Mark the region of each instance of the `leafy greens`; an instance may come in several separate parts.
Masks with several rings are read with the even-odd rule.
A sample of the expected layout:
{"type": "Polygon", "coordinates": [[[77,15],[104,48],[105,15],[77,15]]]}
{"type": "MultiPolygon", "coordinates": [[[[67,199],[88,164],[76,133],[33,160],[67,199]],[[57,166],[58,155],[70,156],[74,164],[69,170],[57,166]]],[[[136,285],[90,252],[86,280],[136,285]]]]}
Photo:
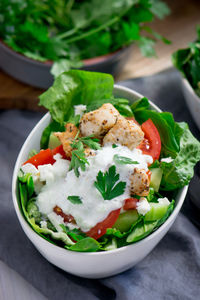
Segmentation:
{"type": "Polygon", "coordinates": [[[160,188],[168,191],[176,189],[187,185],[193,176],[193,169],[195,165],[200,159],[200,144],[190,131],[187,124],[183,122],[179,123],[175,122],[171,113],[165,112],[160,113],[149,109],[147,109],[147,100],[148,99],[144,98],[132,104],[132,109],[137,121],[141,123],[145,121],[150,118],[156,126],[159,132],[161,140],[162,145],[161,152],[161,157],[172,157],[173,161],[169,163],[163,162],[159,163],[163,171],[163,174],[160,188]]]}
{"type": "MultiPolygon", "coordinates": [[[[79,70],[66,72],[57,77],[53,86],[39,98],[42,104],[51,110],[52,121],[43,132],[41,140],[41,145],[47,146],[49,137],[52,131],[60,130],[64,130],[66,122],[74,118],[73,106],[80,103],[87,106],[87,112],[98,108],[104,103],[110,102],[119,110],[123,111],[124,116],[133,116],[140,124],[150,118],[156,126],[160,134],[162,145],[161,154],[161,158],[171,157],[173,159],[168,162],[164,161],[156,161],[151,165],[150,169],[157,168],[161,168],[163,172],[159,193],[154,191],[151,187],[147,200],[155,204],[158,203],[158,198],[164,197],[181,187],[188,184],[193,174],[193,168],[195,164],[200,158],[200,144],[190,132],[186,123],[178,123],[174,121],[172,114],[165,112],[158,112],[150,109],[148,98],[142,98],[130,105],[128,100],[120,98],[113,97],[113,77],[107,74],[84,72],[79,70]]],[[[48,220],[47,216],[42,215],[39,211],[36,202],[36,195],[34,191],[34,183],[31,174],[24,175],[21,171],[18,177],[19,194],[18,195],[20,208],[31,227],[40,235],[49,241],[65,247],[66,249],[83,252],[109,250],[124,246],[137,241],[148,235],[165,222],[173,210],[175,204],[173,200],[160,219],[152,220],[145,220],[144,216],[138,214],[138,218],[123,232],[116,228],[109,228],[106,233],[97,241],[83,234],[80,230],[75,228],[71,230],[61,223],[60,226],[63,230],[58,232],[52,223],[48,220]]],[[[121,181],[119,176],[116,172],[116,166],[112,164],[106,172],[99,171],[94,184],[105,200],[110,200],[122,194],[127,184],[121,181]]],[[[79,137],[79,132],[71,144],[73,150],[70,165],[78,177],[80,169],[84,170],[88,162],[84,152],[85,148],[100,149],[99,141],[92,136],[84,137],[79,137]]],[[[115,164],[136,164],[138,163],[120,155],[115,156],[115,164]]],[[[75,195],[70,195],[66,201],[71,201],[75,205],[81,204],[81,197],[75,195]]]]}
{"type": "Polygon", "coordinates": [[[197,30],[197,38],[195,42],[189,44],[188,46],[189,47],[184,49],[180,49],[173,53],[172,57],[172,61],[175,67],[181,72],[184,77],[186,77],[198,96],[200,97],[200,27],[198,27],[197,30]]]}
{"type": "Polygon", "coordinates": [[[71,145],[73,152],[72,150],[72,155],[70,164],[69,169],[70,170],[74,169],[75,174],[78,178],[80,174],[79,169],[79,168],[83,171],[85,171],[86,167],[86,164],[89,164],[85,154],[85,150],[84,146],[88,147],[91,149],[97,150],[100,149],[99,139],[92,138],[93,136],[82,137],[78,137],[79,133],[79,130],[76,136],[72,142],[71,145]]]}
{"type": "Polygon", "coordinates": [[[161,19],[168,15],[170,11],[167,5],[162,0],[111,0],[107,1],[97,0],[72,1],[58,0],[35,1],[25,0],[16,1],[14,0],[0,0],[0,18],[1,22],[0,35],[4,42],[14,50],[25,55],[30,58],[41,61],[51,60],[55,62],[52,69],[52,73],[56,76],[64,71],[68,71],[72,68],[78,68],[82,65],[81,60],[102,55],[113,52],[122,47],[128,45],[134,41],[137,42],[143,54],[148,56],[154,54],[154,44],[157,39],[166,40],[158,34],[153,31],[149,26],[145,26],[149,31],[149,36],[144,36],[144,23],[151,22],[156,17],[161,19]]]}
{"type": "Polygon", "coordinates": [[[92,72],[81,71],[75,70],[70,70],[72,71],[65,72],[58,76],[51,87],[44,93],[39,97],[40,101],[39,105],[45,106],[50,112],[53,120],[62,125],[67,121],[70,115],[70,108],[75,105],[80,104],[84,104],[88,105],[96,99],[100,100],[103,99],[108,99],[112,97],[112,93],[114,82],[112,75],[107,74],[92,72]]]}

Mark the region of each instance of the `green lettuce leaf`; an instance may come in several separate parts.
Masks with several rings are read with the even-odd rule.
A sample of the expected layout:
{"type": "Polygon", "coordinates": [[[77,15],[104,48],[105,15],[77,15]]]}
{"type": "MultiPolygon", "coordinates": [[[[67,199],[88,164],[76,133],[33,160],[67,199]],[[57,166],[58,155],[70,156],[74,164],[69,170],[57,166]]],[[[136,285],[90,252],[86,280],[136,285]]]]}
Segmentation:
{"type": "Polygon", "coordinates": [[[95,252],[99,250],[100,248],[100,244],[94,239],[90,237],[87,237],[80,240],[73,245],[69,247],[70,246],[65,246],[66,249],[79,252],[95,252]]]}
{"type": "MultiPolygon", "coordinates": [[[[141,106],[140,109],[135,110],[133,107],[133,112],[137,121],[140,123],[144,122],[150,118],[153,122],[157,128],[159,132],[162,144],[162,150],[161,154],[165,157],[170,156],[174,158],[179,150],[180,149],[179,145],[180,141],[180,138],[183,133],[184,129],[179,124],[174,121],[172,114],[168,112],[164,112],[160,113],[152,110],[145,109],[146,107],[146,103],[144,103],[145,105],[143,110],[141,106]]],[[[139,107],[139,102],[138,105],[139,107]]]]}
{"type": "Polygon", "coordinates": [[[187,185],[193,176],[193,169],[195,165],[200,159],[200,143],[194,137],[188,128],[188,126],[185,122],[179,123],[175,122],[172,114],[167,112],[159,113],[155,111],[146,109],[148,106],[147,102],[145,98],[143,98],[132,105],[132,109],[137,121],[140,123],[142,123],[150,118],[158,129],[160,135],[162,146],[161,153],[161,157],[172,157],[173,161],[170,163],[162,162],[160,165],[163,171],[163,175],[160,189],[170,191],[187,185]]]}
{"type": "Polygon", "coordinates": [[[161,167],[163,171],[163,175],[161,183],[161,188],[164,190],[172,190],[183,187],[183,186],[187,185],[193,176],[194,172],[193,169],[195,165],[200,159],[200,144],[197,140],[192,134],[188,128],[184,132],[180,140],[180,150],[175,158],[171,163],[161,162],[161,167]]]}
{"type": "Polygon", "coordinates": [[[114,84],[113,77],[108,74],[76,70],[72,70],[68,72],[65,72],[58,76],[54,82],[53,86],[40,96],[40,101],[39,105],[42,105],[49,110],[53,120],[62,125],[68,120],[70,108],[74,105],[79,104],[84,104],[88,105],[92,102],[102,99],[108,99],[112,97],[113,86],[114,84]]]}
{"type": "Polygon", "coordinates": [[[108,99],[97,99],[93,101],[88,105],[87,106],[87,112],[98,109],[100,107],[105,103],[111,103],[119,112],[119,113],[125,117],[132,117],[133,115],[132,109],[131,108],[129,104],[129,100],[122,98],[115,98],[112,96],[108,99]]]}
{"type": "Polygon", "coordinates": [[[198,96],[200,97],[200,28],[198,25],[197,30],[197,39],[196,41],[189,44],[187,48],[177,50],[177,51],[172,54],[172,61],[174,65],[189,82],[198,96]]]}

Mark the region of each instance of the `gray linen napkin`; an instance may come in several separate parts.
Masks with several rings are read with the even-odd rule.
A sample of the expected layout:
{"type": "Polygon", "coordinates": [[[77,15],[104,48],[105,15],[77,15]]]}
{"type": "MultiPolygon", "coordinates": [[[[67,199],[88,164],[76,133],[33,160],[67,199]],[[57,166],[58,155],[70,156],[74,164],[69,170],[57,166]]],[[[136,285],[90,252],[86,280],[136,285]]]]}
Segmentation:
{"type": "MultiPolygon", "coordinates": [[[[0,111],[0,195],[0,259],[20,274],[45,295],[49,299],[73,299],[118,299],[122,300],[131,299],[191,299],[198,298],[200,293],[200,238],[198,212],[192,201],[199,191],[197,190],[198,170],[192,183],[184,206],[176,221],[168,233],[151,253],[135,267],[119,275],[100,280],[83,279],[64,272],[55,267],[43,258],[26,237],[21,228],[17,219],[12,202],[11,191],[11,181],[14,164],[21,146],[33,127],[41,117],[41,113],[25,111],[0,111]]],[[[173,112],[177,121],[187,121],[194,135],[200,139],[200,133],[193,122],[185,104],[181,90],[179,74],[175,71],[171,70],[164,73],[148,77],[130,80],[120,83],[142,93],[157,104],[161,109],[173,112]]]]}

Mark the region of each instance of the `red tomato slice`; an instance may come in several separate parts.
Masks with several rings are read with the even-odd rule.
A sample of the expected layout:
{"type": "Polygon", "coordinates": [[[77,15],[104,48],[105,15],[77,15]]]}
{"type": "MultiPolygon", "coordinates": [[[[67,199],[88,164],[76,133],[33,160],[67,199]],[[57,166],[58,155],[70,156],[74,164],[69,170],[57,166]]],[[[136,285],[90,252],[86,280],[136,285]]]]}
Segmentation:
{"type": "Polygon", "coordinates": [[[65,150],[64,152],[63,147],[64,146],[60,145],[59,146],[53,149],[52,150],[52,154],[53,156],[57,154],[59,154],[63,157],[61,158],[67,158],[66,155],[65,150]]]}
{"type": "Polygon", "coordinates": [[[106,219],[105,219],[101,222],[98,223],[92,228],[87,232],[86,231],[86,235],[93,238],[97,240],[98,239],[106,233],[107,228],[111,228],[113,226],[117,219],[119,215],[120,211],[120,209],[118,209],[109,213],[109,214],[106,219]]]}
{"type": "Polygon", "coordinates": [[[40,150],[40,152],[29,159],[23,164],[25,164],[30,163],[34,165],[35,167],[39,167],[37,166],[47,164],[52,164],[56,161],[53,158],[52,151],[49,149],[45,149],[47,150],[40,150]]]}
{"type": "Polygon", "coordinates": [[[62,145],[59,146],[53,149],[40,150],[40,152],[29,159],[23,164],[25,164],[30,163],[37,167],[40,165],[49,164],[54,164],[55,160],[54,160],[53,156],[59,153],[60,155],[61,153],[62,158],[66,159],[67,158],[62,145]]]}
{"type": "Polygon", "coordinates": [[[145,139],[144,140],[137,148],[142,150],[143,154],[151,155],[155,161],[156,160],[159,159],[161,150],[161,141],[159,133],[156,127],[152,121],[153,120],[149,119],[141,125],[141,129],[142,129],[145,135],[145,139]]]}
{"type": "Polygon", "coordinates": [[[125,203],[123,207],[124,210],[132,210],[136,209],[137,205],[137,202],[140,200],[136,198],[127,198],[129,199],[125,199],[125,203]]]}

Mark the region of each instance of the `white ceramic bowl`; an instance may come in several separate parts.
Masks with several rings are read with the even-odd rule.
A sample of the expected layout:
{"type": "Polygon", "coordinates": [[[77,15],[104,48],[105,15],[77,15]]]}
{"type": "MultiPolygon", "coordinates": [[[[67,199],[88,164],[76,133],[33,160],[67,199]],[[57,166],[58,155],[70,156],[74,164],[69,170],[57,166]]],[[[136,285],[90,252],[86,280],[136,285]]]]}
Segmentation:
{"type": "Polygon", "coordinates": [[[187,79],[183,78],[182,79],[182,86],[184,97],[185,97],[186,103],[190,112],[193,117],[196,124],[200,131],[200,99],[196,94],[187,79]]]}
{"type": "MultiPolygon", "coordinates": [[[[117,274],[132,267],[150,253],[150,252],[164,236],[172,225],[178,214],[182,205],[187,191],[187,187],[182,188],[177,195],[175,209],[165,223],[160,228],[144,239],[134,244],[117,249],[105,252],[87,253],[73,252],[52,244],[42,238],[35,232],[33,230],[26,221],[20,211],[16,194],[16,189],[17,175],[21,165],[27,158],[29,151],[34,148],[39,150],[40,139],[42,131],[48,124],[50,120],[50,115],[46,114],[34,128],[26,140],[21,150],[17,159],[13,175],[12,190],[14,206],[19,220],[25,233],[41,254],[50,262],[60,268],[70,273],[87,278],[101,278],[117,274]]],[[[118,86],[116,84],[114,91],[115,96],[128,99],[132,102],[142,97],[143,96],[127,88],[118,86]]],[[[152,102],[151,107],[158,111],[161,111],[152,102]]]]}

